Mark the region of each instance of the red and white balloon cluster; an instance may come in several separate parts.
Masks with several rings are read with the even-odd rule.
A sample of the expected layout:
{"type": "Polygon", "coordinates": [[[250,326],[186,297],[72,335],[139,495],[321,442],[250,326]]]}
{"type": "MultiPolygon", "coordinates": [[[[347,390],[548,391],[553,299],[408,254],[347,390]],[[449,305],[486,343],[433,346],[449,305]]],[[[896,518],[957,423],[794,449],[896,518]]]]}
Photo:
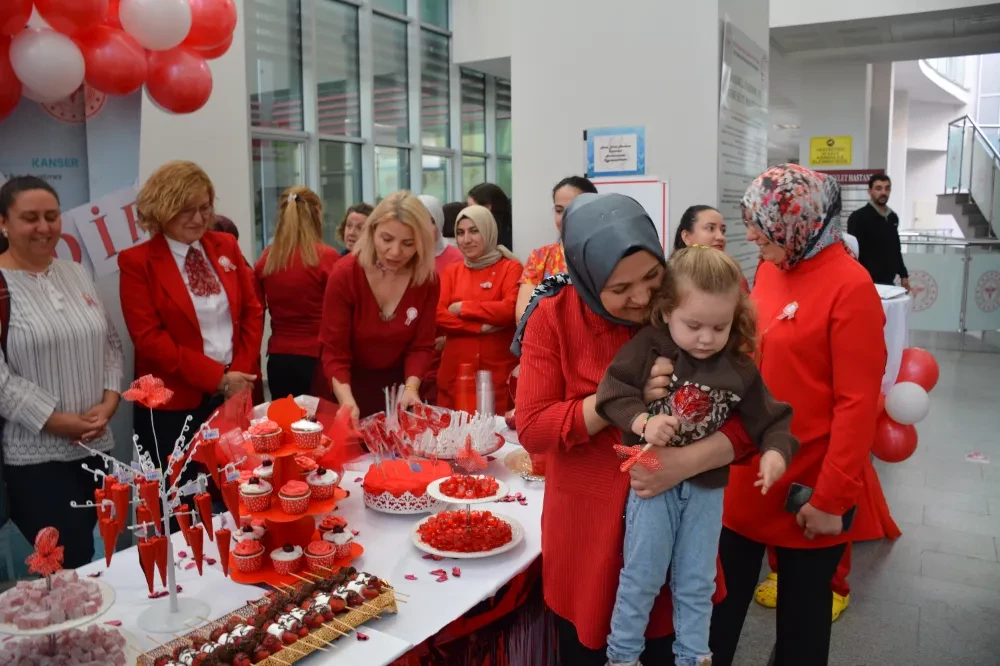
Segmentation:
{"type": "Polygon", "coordinates": [[[69,97],[84,83],[109,95],[127,95],[145,84],[147,93],[160,107],[175,113],[191,113],[205,105],[212,91],[212,75],[206,60],[220,57],[231,47],[238,14],[233,0],[0,0],[0,121],[14,110],[22,96],[46,104],[69,97]],[[28,25],[34,8],[45,23],[28,25]]]}
{"type": "Polygon", "coordinates": [[[886,462],[902,462],[913,454],[917,446],[917,433],[914,425],[926,417],[930,409],[929,394],[939,379],[939,367],[933,356],[925,350],[914,347],[903,350],[901,365],[895,384],[885,396],[880,396],[878,417],[872,451],[873,455],[886,462]]]}

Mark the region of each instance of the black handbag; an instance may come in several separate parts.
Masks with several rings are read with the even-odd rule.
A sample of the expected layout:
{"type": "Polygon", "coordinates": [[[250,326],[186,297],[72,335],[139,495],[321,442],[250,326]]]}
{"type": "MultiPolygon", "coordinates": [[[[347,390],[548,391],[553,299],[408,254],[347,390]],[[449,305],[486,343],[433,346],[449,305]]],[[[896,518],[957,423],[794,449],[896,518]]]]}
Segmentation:
{"type": "MultiPolygon", "coordinates": [[[[10,318],[10,296],[7,288],[7,284],[2,272],[0,272],[0,351],[6,364],[7,358],[7,343],[10,318]]],[[[5,420],[0,416],[0,529],[6,524],[11,516],[6,483],[4,478],[5,472],[3,461],[3,443],[2,443],[5,420]]]]}

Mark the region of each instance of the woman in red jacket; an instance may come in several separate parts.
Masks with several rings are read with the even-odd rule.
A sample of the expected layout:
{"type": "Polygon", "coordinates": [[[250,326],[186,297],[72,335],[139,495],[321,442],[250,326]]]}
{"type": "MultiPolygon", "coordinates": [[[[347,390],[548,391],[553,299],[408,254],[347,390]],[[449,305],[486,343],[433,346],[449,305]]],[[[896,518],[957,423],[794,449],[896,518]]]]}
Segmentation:
{"type": "Polygon", "coordinates": [[[877,400],[886,359],[881,302],[865,269],[849,256],[841,238],[839,185],[831,178],[793,164],[771,168],[754,181],[741,202],[749,241],[757,243],[765,262],[759,267],[752,296],[758,310],[759,350],[758,361],[763,379],[776,399],[793,405],[792,432],[802,445],[785,474],[763,498],[754,486],[756,472],[752,467],[734,468],[725,497],[720,552],[729,595],[713,613],[711,645],[716,666],[731,664],[750,600],[757,585],[765,544],[775,545],[783,586],[777,611],[776,665],[824,666],[827,662],[830,638],[831,581],[848,541],[876,538],[881,527],[861,488],[875,430],[877,400]],[[813,490],[798,513],[787,513],[785,505],[792,482],[813,490]],[[846,513],[857,512],[849,532],[844,530],[846,513]]]}
{"type": "Polygon", "coordinates": [[[140,224],[152,237],[146,242],[121,252],[118,259],[121,274],[120,295],[124,318],[135,349],[135,376],[151,374],[161,379],[174,394],[169,402],[155,410],[155,434],[145,407],[137,407],[133,427],[143,447],[152,452],[156,441],[155,457],[164,466],[188,415],[192,416],[188,437],[193,436],[199,426],[226,398],[253,384],[263,333],[263,311],[256,297],[252,269],[247,265],[233,236],[208,230],[214,221],[215,188],[205,172],[193,162],[177,161],[165,164],[153,173],[139,191],[136,202],[140,224]]]}
{"type": "Polygon", "coordinates": [[[401,190],[384,199],[370,215],[351,254],[341,259],[334,267],[325,293],[320,334],[323,369],[338,403],[351,409],[356,418],[360,418],[384,410],[383,388],[406,384],[402,404],[407,407],[420,402],[421,382],[431,366],[434,354],[435,314],[440,287],[435,275],[434,230],[428,211],[412,193],[401,190]]]}
{"type": "Polygon", "coordinates": [[[341,257],[336,250],[322,243],[322,202],[316,193],[302,185],[285,189],[279,201],[279,219],[273,243],[263,252],[254,269],[260,302],[271,312],[271,334],[268,346],[268,383],[272,399],[313,394],[313,381],[317,374],[320,348],[319,333],[324,294],[334,263],[341,257]]]}
{"type": "Polygon", "coordinates": [[[456,226],[456,239],[465,262],[449,265],[441,276],[441,292],[437,310],[437,327],[446,337],[438,378],[438,405],[454,409],[456,381],[460,364],[470,363],[477,369],[492,372],[497,414],[507,412],[509,400],[505,382],[518,361],[510,351],[510,340],[515,327],[514,310],[522,265],[504,246],[498,245],[496,222],[488,209],[479,205],[467,207],[458,215],[456,226]]]}
{"type": "MultiPolygon", "coordinates": [[[[621,569],[625,505],[630,485],[642,497],[656,496],[688,478],[734,461],[734,449],[724,434],[717,433],[686,447],[656,447],[662,469],[654,473],[636,465],[630,476],[619,471],[621,462],[612,447],[621,443],[621,431],[597,416],[594,399],[598,384],[620,348],[648,318],[651,293],[662,283],[665,259],[654,225],[642,207],[630,198],[616,194],[580,194],[567,210],[562,233],[568,272],[545,279],[518,325],[514,348],[520,355],[521,371],[516,401],[518,436],[529,452],[547,455],[547,477],[543,511],[543,584],[545,601],[557,616],[559,650],[563,664],[603,666],[606,662],[605,647],[621,569]]],[[[673,664],[671,649],[673,629],[670,588],[666,585],[651,611],[643,664],[673,664]]],[[[644,396],[647,403],[667,395],[652,388],[666,384],[650,381],[644,396]]],[[[741,456],[752,444],[743,443],[741,456]]]]}

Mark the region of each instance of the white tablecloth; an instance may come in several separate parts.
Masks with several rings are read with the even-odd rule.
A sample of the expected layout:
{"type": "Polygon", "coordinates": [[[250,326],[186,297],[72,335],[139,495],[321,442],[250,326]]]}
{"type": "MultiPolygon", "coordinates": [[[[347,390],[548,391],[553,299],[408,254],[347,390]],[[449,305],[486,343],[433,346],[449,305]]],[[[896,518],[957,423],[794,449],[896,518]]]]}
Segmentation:
{"type": "Polygon", "coordinates": [[[882,383],[882,392],[887,393],[894,385],[900,369],[902,352],[908,345],[908,317],[910,309],[911,299],[908,295],[896,298],[882,301],[883,308],[886,316],[884,332],[888,355],[885,372],[882,383]]]}
{"type": "MultiPolygon", "coordinates": [[[[511,551],[498,556],[472,560],[427,561],[411,541],[412,527],[426,515],[400,516],[381,514],[365,507],[360,480],[368,463],[359,466],[359,471],[347,470],[341,487],[351,491],[350,497],[340,502],[337,513],[347,519],[351,527],[360,531],[357,540],[366,551],[353,565],[384,578],[406,595],[397,615],[387,614],[366,624],[362,631],[370,636],[370,641],[341,640],[328,653],[316,652],[299,663],[315,666],[322,664],[380,666],[387,665],[490,596],[540,555],[543,484],[526,482],[503,466],[504,455],[520,448],[510,443],[496,453],[487,471],[508,484],[511,493],[521,492],[528,498],[526,507],[516,502],[491,504],[479,507],[516,518],[525,529],[524,541],[511,551]],[[428,572],[442,567],[449,572],[449,581],[438,583],[428,572]],[[461,577],[452,577],[451,568],[461,567],[461,577]],[[414,582],[404,579],[406,573],[418,577],[414,582]]],[[[168,604],[168,599],[151,600],[135,547],[115,553],[109,569],[102,560],[80,568],[80,576],[102,570],[101,580],[114,587],[118,596],[112,609],[97,621],[120,620],[125,637],[142,651],[155,648],[156,642],[135,625],[136,617],[151,604],[168,604]]],[[[263,596],[267,589],[235,583],[223,576],[220,565],[204,565],[204,575],[199,577],[196,570],[176,569],[177,582],[183,589],[182,596],[195,596],[211,605],[210,618],[216,618],[263,596]]],[[[172,536],[176,552],[189,551],[179,533],[172,536]]],[[[217,547],[205,540],[204,556],[218,559],[217,547]]],[[[152,638],[167,644],[173,636],[152,634],[152,638]]]]}

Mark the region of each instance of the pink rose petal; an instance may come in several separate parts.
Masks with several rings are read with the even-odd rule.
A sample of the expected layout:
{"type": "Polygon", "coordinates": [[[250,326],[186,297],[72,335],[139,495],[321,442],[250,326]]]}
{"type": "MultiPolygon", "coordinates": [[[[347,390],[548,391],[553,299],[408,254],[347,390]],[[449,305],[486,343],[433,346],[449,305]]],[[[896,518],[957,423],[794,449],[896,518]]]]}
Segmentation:
{"type": "Polygon", "coordinates": [[[93,578],[100,578],[103,572],[101,571],[96,571],[98,572],[88,574],[88,577],[93,578]]]}
{"type": "Polygon", "coordinates": [[[426,554],[422,556],[422,559],[429,560],[434,558],[434,555],[432,554],[426,554]]]}
{"type": "Polygon", "coordinates": [[[188,555],[186,551],[179,551],[177,554],[179,558],[183,559],[188,557],[188,555]]]}
{"type": "Polygon", "coordinates": [[[436,582],[444,582],[448,581],[448,576],[446,575],[442,575],[437,578],[436,577],[436,582]]]}
{"type": "Polygon", "coordinates": [[[104,622],[104,624],[113,626],[118,627],[122,626],[122,622],[118,620],[112,620],[104,622]]]}
{"type": "Polygon", "coordinates": [[[148,594],[148,598],[153,599],[157,599],[162,598],[170,594],[165,590],[160,590],[155,592],[148,594]]]}
{"type": "Polygon", "coordinates": [[[356,634],[357,640],[361,641],[365,641],[369,640],[369,636],[366,634],[360,632],[356,632],[356,634]]]}
{"type": "Polygon", "coordinates": [[[452,570],[452,576],[456,577],[460,577],[461,575],[461,569],[458,567],[453,567],[452,570]]]}
{"type": "Polygon", "coordinates": [[[487,457],[486,455],[486,460],[490,462],[497,460],[497,459],[495,456],[489,455],[487,457]]]}
{"type": "Polygon", "coordinates": [[[360,531],[356,529],[351,529],[351,531],[354,536],[358,536],[360,533],[360,531]]]}
{"type": "Polygon", "coordinates": [[[524,496],[521,492],[517,492],[515,496],[516,499],[520,499],[524,498],[524,496]]]}
{"type": "Polygon", "coordinates": [[[442,575],[446,575],[447,572],[443,569],[437,569],[429,572],[432,575],[438,576],[442,575]]]}
{"type": "Polygon", "coordinates": [[[405,576],[404,574],[404,579],[409,580],[417,580],[417,576],[410,574],[406,574],[405,576]]]}
{"type": "Polygon", "coordinates": [[[213,558],[204,557],[204,561],[209,565],[215,565],[218,561],[213,558]]]}
{"type": "Polygon", "coordinates": [[[184,567],[185,570],[189,570],[196,567],[196,563],[192,561],[192,562],[187,563],[184,567]]]}
{"type": "Polygon", "coordinates": [[[363,482],[363,478],[361,477],[356,477],[354,480],[354,482],[359,483],[363,482]]]}
{"type": "Polygon", "coordinates": [[[176,591],[177,593],[181,593],[183,590],[182,586],[178,585],[176,587],[176,591]]]}

